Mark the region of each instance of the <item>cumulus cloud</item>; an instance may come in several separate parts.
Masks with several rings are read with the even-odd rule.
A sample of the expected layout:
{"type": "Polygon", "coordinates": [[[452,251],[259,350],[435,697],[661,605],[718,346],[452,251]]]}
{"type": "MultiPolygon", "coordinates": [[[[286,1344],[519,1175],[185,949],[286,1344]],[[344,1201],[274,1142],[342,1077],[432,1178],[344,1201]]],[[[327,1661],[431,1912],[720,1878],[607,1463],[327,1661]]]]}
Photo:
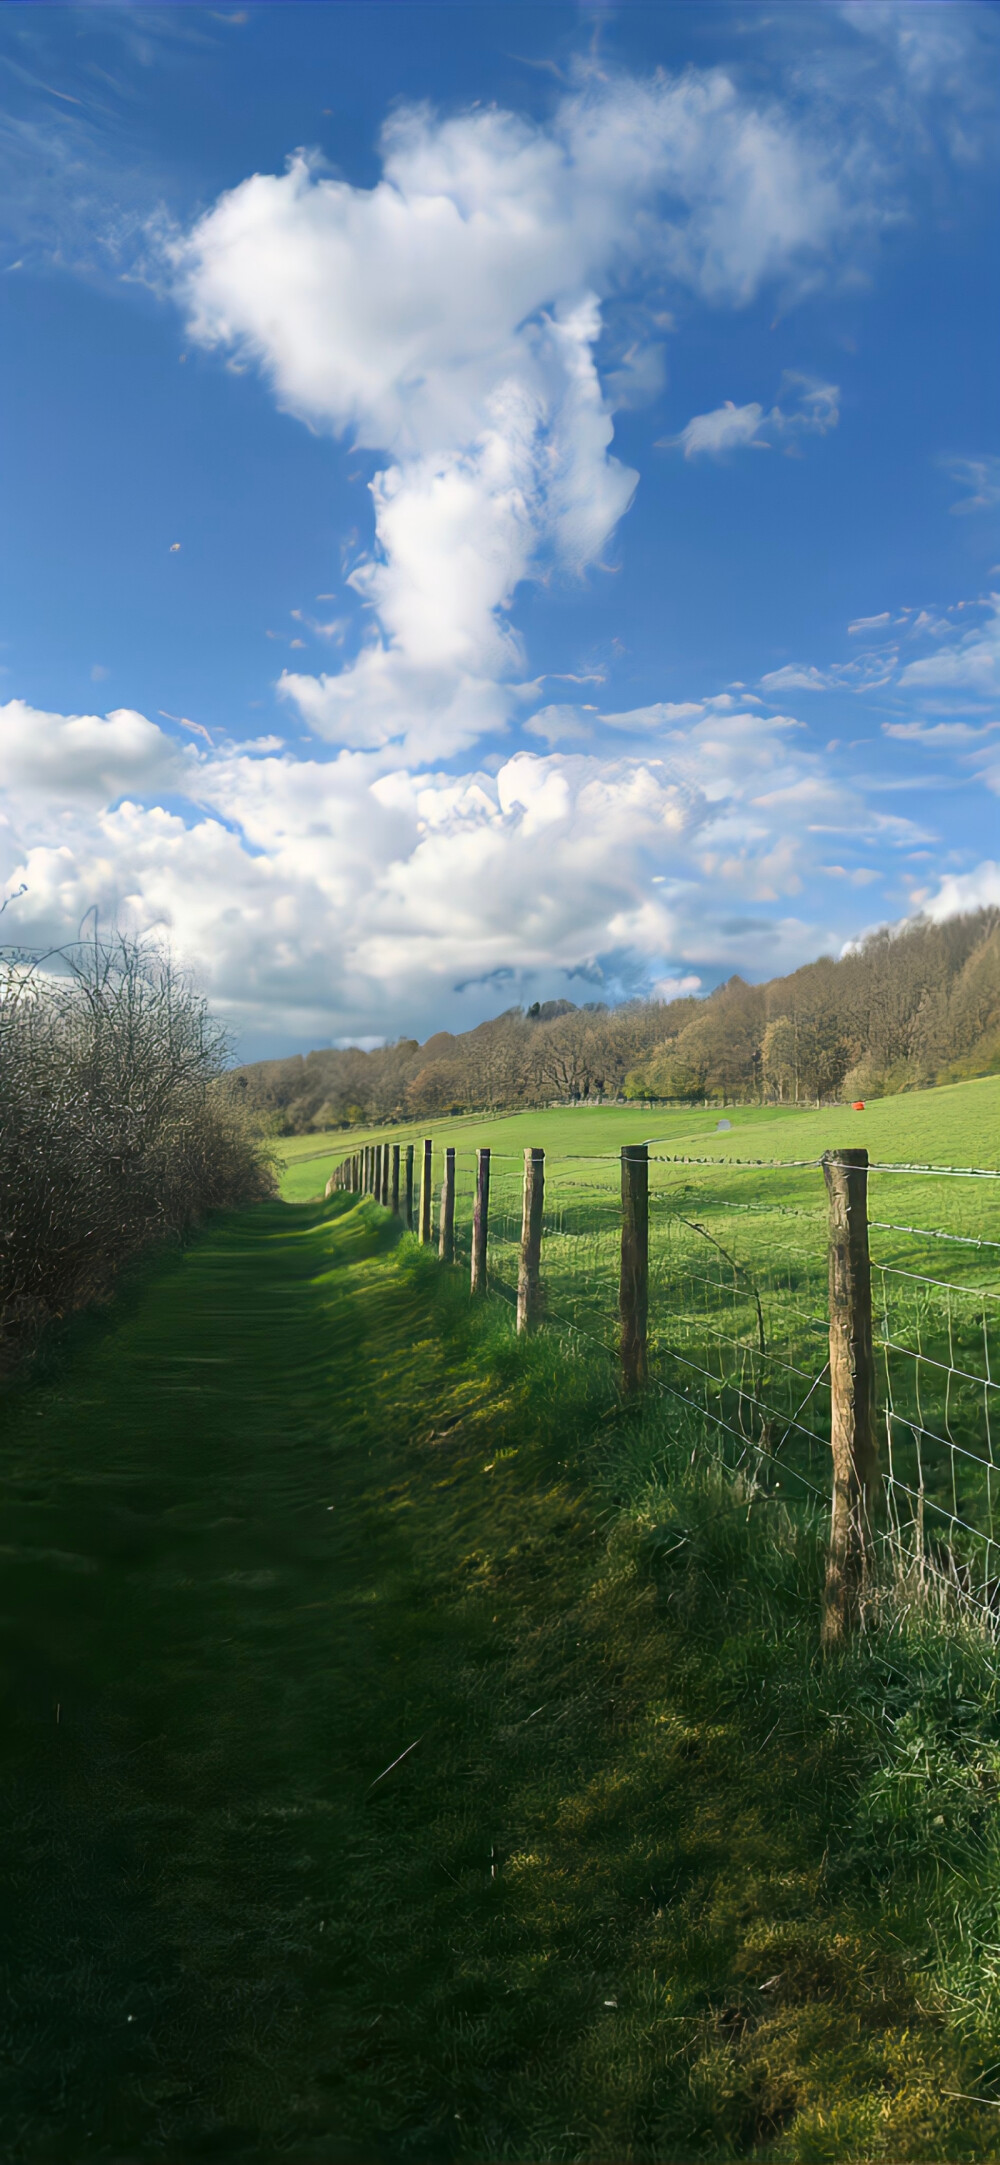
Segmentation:
{"type": "Polygon", "coordinates": [[[65,716],[36,709],[16,698],[0,708],[0,786],[38,818],[68,806],[103,806],[129,791],[140,794],[183,786],[184,760],[170,739],[141,714],[127,709],[114,710],[103,718],[92,715],[65,716]]]}
{"type": "MultiPolygon", "coordinates": [[[[190,339],[262,369],[281,405],[307,423],[374,449],[389,460],[372,482],[375,540],[350,577],[368,612],[369,632],[355,658],[318,678],[288,670],[279,687],[320,737],[356,749],[398,745],[410,765],[453,754],[508,723],[523,659],[509,614],[519,584],[545,576],[577,577],[596,563],[631,499],[637,477],[612,455],[612,407],[653,389],[660,364],[653,339],[636,338],[602,385],[595,357],[607,299],[632,284],[672,278],[717,305],[743,306],[768,278],[796,279],[821,259],[859,216],[856,186],[813,131],[742,96],[723,73],[690,71],[681,77],[586,79],[543,125],[492,109],[442,119],[426,107],[399,112],[383,131],[383,176],[368,190],[334,178],[300,154],[282,175],[254,175],[223,196],[168,252],[190,339]]],[[[789,378],[794,410],[770,415],[774,428],[828,428],[836,417],[834,388],[789,378]]]]}
{"type": "MultiPolygon", "coordinates": [[[[863,831],[866,808],[803,747],[795,721],[705,704],[694,719],[664,707],[650,746],[609,758],[589,750],[519,751],[491,771],[420,773],[353,751],[322,759],[297,758],[267,738],[252,746],[183,753],[140,715],[90,725],[111,732],[118,758],[81,758],[74,718],[38,714],[20,704],[3,738],[9,751],[6,825],[0,826],[0,870],[6,886],[28,888],[12,913],[11,937],[47,944],[72,932],[91,905],[140,929],[159,928],[195,966],[218,1007],[242,1025],[329,1037],[474,1019],[491,1004],[482,982],[501,971],[514,994],[531,984],[566,984],[583,969],[598,986],[611,956],[641,985],[717,963],[769,968],[802,960],[833,935],[781,908],[808,883],[811,821],[863,831]],[[175,810],[138,799],[153,772],[188,794],[175,810]],[[63,814],[38,823],[38,774],[63,814]],[[773,922],[759,916],[761,902],[779,905],[773,922]],[[122,790],[125,755],[131,756],[130,787],[122,790]]],[[[641,740],[649,710],[636,710],[634,736],[641,740]]]]}
{"type": "Polygon", "coordinates": [[[986,907],[997,907],[1000,903],[1000,864],[991,860],[985,860],[969,873],[950,875],[943,880],[937,893],[923,901],[922,912],[936,922],[986,907]]]}

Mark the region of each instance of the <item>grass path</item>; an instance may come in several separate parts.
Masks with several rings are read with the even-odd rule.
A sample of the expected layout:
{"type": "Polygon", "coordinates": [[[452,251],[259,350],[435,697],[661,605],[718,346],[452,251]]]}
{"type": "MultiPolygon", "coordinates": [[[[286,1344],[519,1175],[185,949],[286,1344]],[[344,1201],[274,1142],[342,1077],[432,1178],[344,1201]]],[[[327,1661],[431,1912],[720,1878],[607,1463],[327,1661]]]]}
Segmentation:
{"type": "Polygon", "coordinates": [[[923,1881],[947,1902],[993,1794],[982,1778],[983,1657],[958,1647],[906,1669],[871,1652],[858,1669],[820,1669],[814,1654],[819,1542],[758,1534],[738,1493],[665,1469],[670,1441],[620,1417],[607,1374],[545,1337],[518,1347],[501,1312],[470,1317],[465,1290],[366,1205],[273,1205],[218,1223],[182,1256],[151,1266],[105,1319],[76,1327],[54,1367],[13,1396],[3,1441],[3,2000],[0,2150],[13,2163],[107,2158],[377,2160],[998,2157],[997,2112],[944,2094],[974,2090],[996,2041],[958,2039],[935,1981],[923,1881]],[[886,1737],[920,1705],[925,1740],[941,1733],[955,1784],[971,1754],[960,1857],[927,1825],[911,1856],[902,1839],[910,1791],[878,1821],[886,1737]],[[890,1821],[902,1862],[886,1873],[890,1821]]]}

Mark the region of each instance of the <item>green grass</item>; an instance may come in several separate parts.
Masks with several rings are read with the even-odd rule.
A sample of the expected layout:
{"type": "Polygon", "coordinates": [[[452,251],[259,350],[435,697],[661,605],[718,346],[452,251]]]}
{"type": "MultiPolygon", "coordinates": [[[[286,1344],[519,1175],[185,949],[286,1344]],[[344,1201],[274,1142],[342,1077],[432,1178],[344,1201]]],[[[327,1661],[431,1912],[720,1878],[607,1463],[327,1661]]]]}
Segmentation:
{"type": "Polygon", "coordinates": [[[332,1167],[367,1140],[417,1140],[431,1134],[439,1146],[451,1140],[469,1153],[481,1145],[518,1152],[527,1146],[542,1146],[553,1153],[618,1152],[623,1143],[663,1137],[671,1150],[721,1156],[816,1157],[829,1147],[864,1144],[873,1158],[924,1163],[1000,1166],[1000,1077],[993,1077],[869,1102],[863,1116],[846,1107],[810,1109],[740,1106],[725,1109],[585,1107],[536,1111],[492,1118],[471,1115],[395,1127],[282,1138],[274,1145],[285,1171],[281,1190],[288,1200],[303,1200],[321,1191],[332,1167]],[[732,1121],[732,1134],[718,1134],[716,1124],[722,1116],[732,1121]]]}
{"type": "MultiPolygon", "coordinates": [[[[496,1287],[512,1299],[517,1276],[523,1147],[534,1142],[547,1150],[543,1266],[550,1315],[614,1352],[620,1232],[618,1152],[623,1141],[650,1140],[650,1317],[652,1378],[665,1393],[693,1399],[743,1437],[751,1459],[780,1448],[766,1475],[775,1493],[799,1496],[828,1488],[829,1393],[822,1376],[827,1346],[827,1205],[820,1168],[757,1165],[754,1160],[815,1160],[824,1149],[863,1140],[875,1162],[997,1167],[1000,1141],[1000,1077],[877,1101],[864,1112],[743,1107],[730,1109],[731,1131],[718,1131],[719,1112],[605,1108],[541,1111],[488,1122],[446,1121],[433,1128],[436,1183],[445,1142],[457,1147],[457,1253],[469,1257],[476,1146],[491,1145],[491,1261],[496,1287]]],[[[893,1504],[911,1547],[921,1507],[935,1555],[955,1554],[980,1586],[1000,1576],[1000,1400],[987,1379],[1000,1377],[1000,1183],[875,1171],[869,1184],[876,1319],[880,1340],[878,1390],[893,1504]]],[[[344,1137],[334,1159],[297,1157],[283,1175],[287,1195],[313,1191],[350,1147],[344,1137]]]]}
{"type": "Polygon", "coordinates": [[[725,1474],[687,1409],[622,1410],[605,1359],[571,1334],[516,1342],[502,1303],[471,1311],[461,1274],[442,1270],[369,1204],[267,1207],[219,1222],[181,1256],[148,1266],[109,1315],[76,1325],[50,1367],[11,1399],[4,1431],[4,2024],[0,2148],[14,2164],[106,2158],[376,2160],[994,2159],[999,2156],[1000,1985],[995,1920],[1000,1894],[1000,1672],[992,1643],[926,1609],[887,1606],[849,1659],[822,1664],[816,1647],[823,1529],[725,1474]]]}

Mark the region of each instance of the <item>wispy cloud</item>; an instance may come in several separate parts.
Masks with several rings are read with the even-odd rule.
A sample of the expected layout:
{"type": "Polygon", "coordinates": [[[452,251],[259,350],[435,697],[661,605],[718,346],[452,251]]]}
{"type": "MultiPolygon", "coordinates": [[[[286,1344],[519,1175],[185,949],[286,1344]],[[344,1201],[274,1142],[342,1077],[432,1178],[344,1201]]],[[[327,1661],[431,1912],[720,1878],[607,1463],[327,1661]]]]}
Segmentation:
{"type": "Polygon", "coordinates": [[[992,509],[1000,505],[1000,456],[989,455],[976,458],[952,458],[943,462],[952,479],[969,492],[950,507],[954,514],[965,514],[992,509]]]}
{"type": "Polygon", "coordinates": [[[884,735],[901,741],[936,746],[945,751],[984,742],[1000,727],[1000,721],[977,726],[959,721],[931,723],[921,720],[882,723],[884,735]]]}
{"type": "Polygon", "coordinates": [[[719,457],[739,448],[767,449],[782,439],[792,445],[804,434],[824,435],[839,423],[839,387],[793,372],[785,372],[778,401],[768,412],[756,401],[738,407],[729,399],[720,407],[693,417],[676,436],[660,439],[660,448],[679,448],[688,461],[701,456],[719,457]],[[789,403],[779,403],[783,395],[789,403]]]}

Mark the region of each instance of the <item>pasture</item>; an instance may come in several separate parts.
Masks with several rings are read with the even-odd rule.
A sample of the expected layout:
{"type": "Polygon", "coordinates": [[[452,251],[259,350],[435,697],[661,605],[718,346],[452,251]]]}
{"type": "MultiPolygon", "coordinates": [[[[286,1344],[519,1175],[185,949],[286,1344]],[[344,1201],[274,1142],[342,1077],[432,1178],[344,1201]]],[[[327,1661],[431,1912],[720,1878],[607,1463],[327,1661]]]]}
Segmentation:
{"type": "MultiPolygon", "coordinates": [[[[488,1121],[455,1120],[432,1127],[436,1184],[446,1142],[456,1148],[456,1255],[468,1265],[477,1146],[491,1147],[491,1290],[499,1300],[514,1303],[520,1237],[523,1149],[529,1142],[547,1151],[542,1271],[550,1323],[614,1357],[617,1329],[621,1144],[643,1139],[650,1147],[650,1369],[653,1388],[671,1401],[697,1404],[728,1459],[752,1463],[770,1493],[790,1498],[827,1497],[829,1481],[827,1353],[827,1201],[818,1155],[824,1150],[864,1141],[874,1165],[930,1164],[996,1169],[1000,1160],[1000,1077],[875,1102],[860,1115],[843,1106],[793,1112],[776,1107],[702,1111],[601,1108],[541,1111],[488,1121]]],[[[1000,1432],[1000,1180],[873,1169],[869,1189],[880,1418],[891,1524],[907,1553],[927,1541],[985,1586],[1000,1574],[1000,1432]]],[[[330,1159],[286,1146],[285,1192],[319,1183],[349,1147],[346,1137],[330,1159]]],[[[381,1130],[381,1139],[412,1140],[411,1130],[381,1130]]]]}
{"type": "Polygon", "coordinates": [[[350,1150],[370,1140],[396,1139],[418,1141],[426,1134],[473,1152],[479,1145],[517,1153],[534,1144],[555,1154],[618,1153],[623,1143],[656,1139],[679,1153],[786,1158],[818,1157],[825,1148],[864,1143],[873,1158],[1000,1167],[1000,1076],[870,1102],[861,1116],[846,1106],[794,1109],[780,1106],[688,1107],[591,1107],[542,1109],[497,1116],[462,1115],[431,1121],[282,1138],[274,1145],[283,1169],[282,1191],[288,1200],[304,1200],[322,1190],[331,1169],[350,1150]],[[730,1136],[716,1132],[721,1117],[732,1123],[730,1136]]]}

